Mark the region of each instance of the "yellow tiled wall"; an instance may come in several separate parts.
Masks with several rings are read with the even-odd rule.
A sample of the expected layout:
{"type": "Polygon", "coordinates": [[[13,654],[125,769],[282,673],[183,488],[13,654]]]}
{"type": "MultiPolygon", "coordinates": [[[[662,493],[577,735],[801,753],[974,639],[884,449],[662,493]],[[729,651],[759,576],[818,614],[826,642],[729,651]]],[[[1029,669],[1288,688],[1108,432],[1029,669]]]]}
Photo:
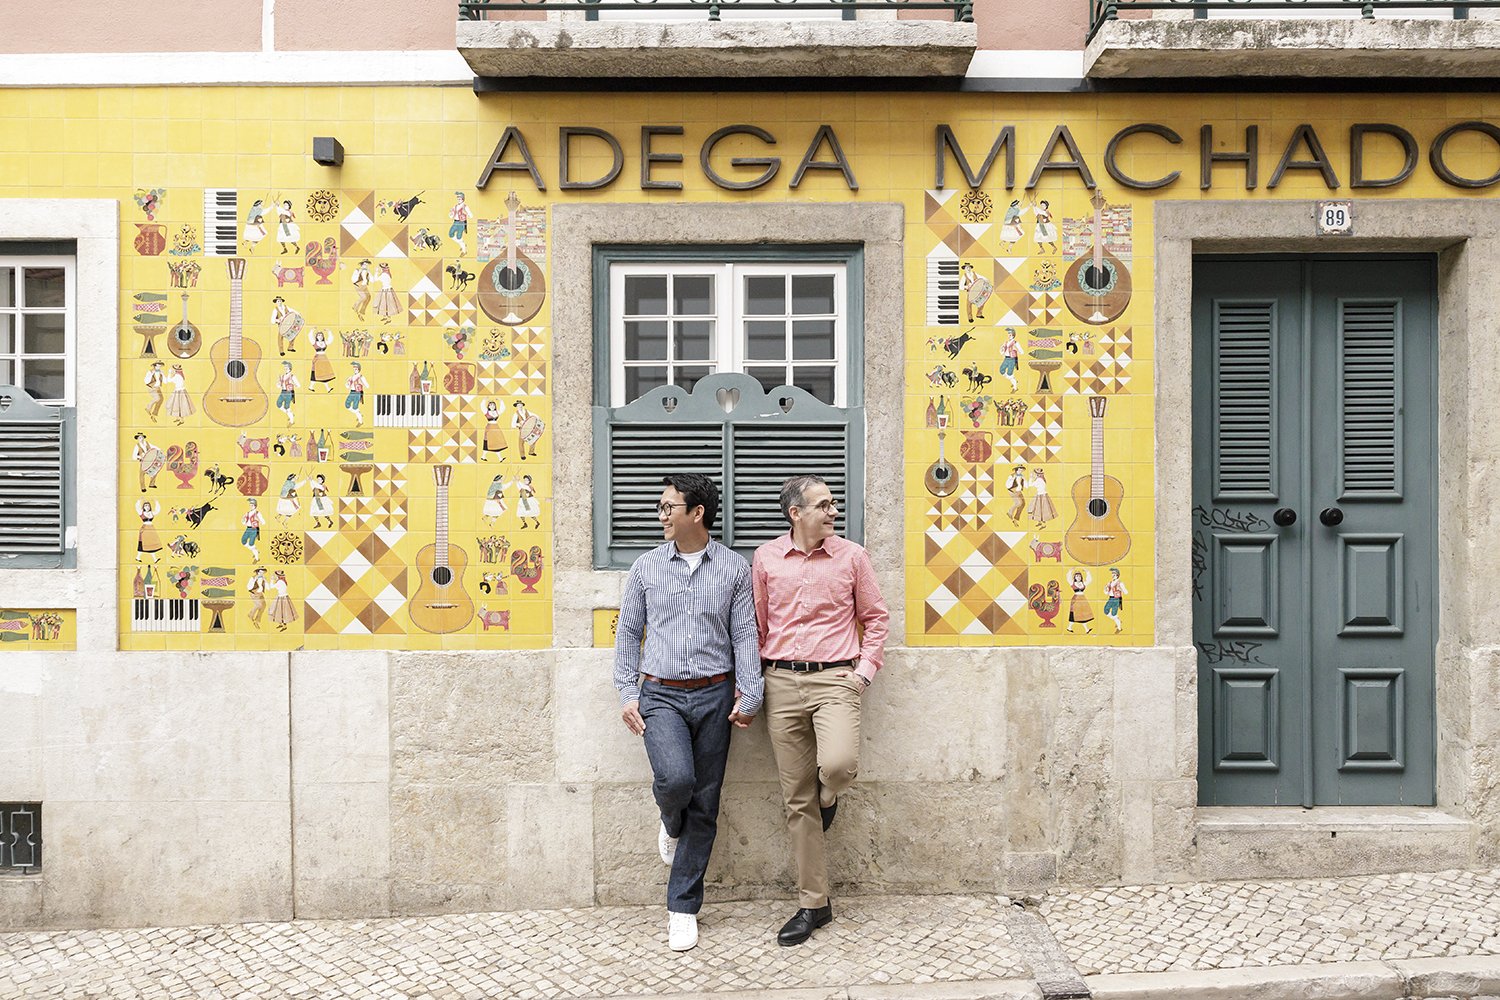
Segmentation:
{"type": "MultiPolygon", "coordinates": [[[[1317,171],[1292,168],[1274,191],[1265,185],[1297,124],[1312,123],[1346,185],[1351,123],[1394,120],[1426,147],[1445,126],[1494,111],[1492,98],[1323,96],[806,94],[474,94],[463,88],[309,88],[289,87],[10,91],[0,106],[0,197],[113,197],[121,202],[119,595],[124,648],[501,648],[551,645],[552,499],[553,411],[549,319],[552,296],[588,294],[588,274],[555,274],[548,252],[549,207],[568,199],[659,202],[898,201],[906,207],[905,508],[908,638],[912,644],[1150,644],[1154,638],[1152,201],[1157,198],[1334,198],[1317,171]],[[602,190],[564,190],[558,180],[558,126],[604,127],[622,141],[625,170],[602,190]],[[729,157],[781,155],[781,171],[761,189],[734,193],[711,184],[698,167],[698,148],[716,128],[744,121],[771,131],[776,147],[742,135],[720,144],[712,160],[721,174],[751,176],[729,157]],[[1005,189],[1003,154],[975,193],[949,157],[945,190],[934,181],[934,127],[947,123],[976,168],[1003,125],[1015,125],[1016,188],[1005,189]],[[1246,192],[1242,166],[1219,164],[1211,191],[1199,190],[1197,138],[1201,124],[1214,124],[1217,149],[1236,149],[1249,123],[1260,127],[1259,186],[1246,192]],[[523,315],[482,290],[507,260],[507,194],[516,190],[517,249],[541,288],[523,315]],[[1023,187],[1057,124],[1067,124],[1100,186],[1099,220],[1076,171],[1047,171],[1033,191],[1023,187]],[[439,514],[434,468],[449,469],[450,568],[467,562],[452,591],[421,593],[439,514]],[[1158,191],[1130,190],[1109,177],[1101,158],[1110,136],[1133,122],[1160,122],[1184,137],[1180,146],[1142,135],[1121,144],[1118,167],[1138,178],[1183,173],[1158,191]],[[257,354],[250,393],[215,376],[231,336],[231,260],[243,260],[241,335],[257,354]],[[525,173],[501,173],[481,192],[473,183],[508,124],[520,126],[547,187],[539,192],[525,173]],[[380,426],[376,394],[412,394],[423,372],[443,411],[433,427],[380,426]],[[852,192],[838,171],[812,169],[795,190],[789,182],[819,124],[832,125],[859,184],[852,192]],[[641,190],[640,127],[682,124],[685,135],[654,139],[654,151],[683,153],[683,163],[655,165],[655,178],[682,181],[681,191],[641,190]],[[132,624],[138,600],[200,600],[197,625],[167,632],[132,624]],[[356,313],[355,265],[389,264],[394,308],[356,313]],[[152,362],[180,366],[184,393],[153,407],[152,362]],[[513,417],[519,400],[543,423],[535,454],[523,458],[513,417]],[[204,197],[232,193],[226,245],[215,249],[204,197]],[[314,135],[336,136],[348,152],[342,169],[313,164],[314,135]],[[302,317],[293,345],[278,343],[275,296],[302,317]],[[346,400],[355,361],[369,384],[358,423],[346,400]],[[473,215],[462,246],[448,232],[458,191],[473,215]],[[485,452],[486,403],[495,401],[504,452],[485,452]],[[199,337],[171,353],[183,298],[199,337]],[[293,407],[276,406],[283,360],[299,382],[293,407]],[[257,545],[242,544],[252,495],[263,518],[257,545]],[[537,498],[535,516],[523,519],[517,485],[528,475],[537,498]],[[257,567],[267,570],[266,608],[248,591],[257,567]],[[254,200],[266,204],[264,238],[246,224],[254,200]],[[315,520],[313,489],[321,475],[330,507],[315,520]],[[1009,331],[1016,331],[1016,371],[1002,371],[1009,331]],[[287,202],[297,231],[278,233],[278,207],[287,202]],[[313,335],[327,336],[326,365],[314,362],[313,335]],[[1124,602],[1105,609],[1116,570],[1124,602]],[[1093,499],[1107,501],[1100,519],[1079,513],[1093,499]],[[1109,274],[1093,296],[1080,274],[1109,274]],[[153,515],[143,551],[139,502],[153,515]],[[505,510],[485,502],[492,484],[500,486],[505,510]],[[277,608],[277,573],[284,575],[287,600],[277,608]],[[250,397],[230,410],[213,399],[250,397]]],[[[1410,181],[1356,192],[1360,198],[1485,196],[1441,183],[1423,157],[1410,181]]],[[[1450,142],[1446,162],[1469,177],[1493,173],[1497,152],[1489,138],[1467,133],[1450,142]]],[[[602,177],[612,162],[602,142],[580,139],[572,159],[575,178],[602,177]]],[[[1380,177],[1401,167],[1400,147],[1376,136],[1365,151],[1366,174],[1380,177]]]]}

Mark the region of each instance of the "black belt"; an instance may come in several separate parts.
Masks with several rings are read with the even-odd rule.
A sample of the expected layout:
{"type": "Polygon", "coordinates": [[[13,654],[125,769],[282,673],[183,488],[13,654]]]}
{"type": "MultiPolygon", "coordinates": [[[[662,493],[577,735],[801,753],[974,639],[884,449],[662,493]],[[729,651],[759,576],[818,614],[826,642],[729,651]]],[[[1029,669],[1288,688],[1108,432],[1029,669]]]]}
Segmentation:
{"type": "Polygon", "coordinates": [[[853,659],[834,661],[778,660],[762,659],[762,666],[766,668],[775,668],[789,670],[800,673],[808,673],[821,671],[826,669],[852,667],[857,662],[853,659]]]}

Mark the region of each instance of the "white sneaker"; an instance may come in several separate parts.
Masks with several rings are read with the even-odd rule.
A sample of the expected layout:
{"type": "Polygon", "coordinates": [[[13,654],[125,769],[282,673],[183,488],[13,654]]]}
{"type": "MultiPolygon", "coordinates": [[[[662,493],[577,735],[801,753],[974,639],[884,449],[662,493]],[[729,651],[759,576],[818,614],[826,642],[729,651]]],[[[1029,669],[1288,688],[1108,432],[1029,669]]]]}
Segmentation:
{"type": "Polygon", "coordinates": [[[658,845],[660,856],[664,864],[670,867],[673,863],[678,843],[678,839],[669,836],[663,823],[659,826],[658,845]]]}
{"type": "Polygon", "coordinates": [[[669,912],[669,947],[675,951],[686,951],[695,947],[698,942],[698,924],[696,915],[683,913],[669,912]]]}

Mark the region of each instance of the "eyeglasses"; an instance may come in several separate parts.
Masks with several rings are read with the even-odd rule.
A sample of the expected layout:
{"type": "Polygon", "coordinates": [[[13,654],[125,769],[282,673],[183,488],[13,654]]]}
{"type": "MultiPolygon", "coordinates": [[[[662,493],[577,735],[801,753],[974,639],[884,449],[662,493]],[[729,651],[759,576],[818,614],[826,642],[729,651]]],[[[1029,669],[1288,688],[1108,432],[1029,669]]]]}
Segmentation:
{"type": "Polygon", "coordinates": [[[804,505],[802,509],[816,509],[826,514],[833,513],[838,507],[838,501],[831,498],[812,505],[804,505]]]}
{"type": "Polygon", "coordinates": [[[657,505],[656,510],[659,516],[667,517],[671,515],[674,508],[679,507],[688,508],[688,503],[676,503],[662,502],[657,505]]]}

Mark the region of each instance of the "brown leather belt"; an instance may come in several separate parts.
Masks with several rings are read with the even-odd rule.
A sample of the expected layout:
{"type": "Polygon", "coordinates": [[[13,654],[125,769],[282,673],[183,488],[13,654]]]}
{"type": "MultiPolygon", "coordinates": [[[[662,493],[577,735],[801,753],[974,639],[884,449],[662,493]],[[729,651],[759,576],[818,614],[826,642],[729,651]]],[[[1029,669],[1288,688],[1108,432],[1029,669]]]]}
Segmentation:
{"type": "Polygon", "coordinates": [[[683,679],[668,679],[642,673],[641,678],[646,681],[654,682],[671,688],[688,689],[696,689],[714,685],[729,679],[732,675],[726,672],[703,678],[683,679]]]}

